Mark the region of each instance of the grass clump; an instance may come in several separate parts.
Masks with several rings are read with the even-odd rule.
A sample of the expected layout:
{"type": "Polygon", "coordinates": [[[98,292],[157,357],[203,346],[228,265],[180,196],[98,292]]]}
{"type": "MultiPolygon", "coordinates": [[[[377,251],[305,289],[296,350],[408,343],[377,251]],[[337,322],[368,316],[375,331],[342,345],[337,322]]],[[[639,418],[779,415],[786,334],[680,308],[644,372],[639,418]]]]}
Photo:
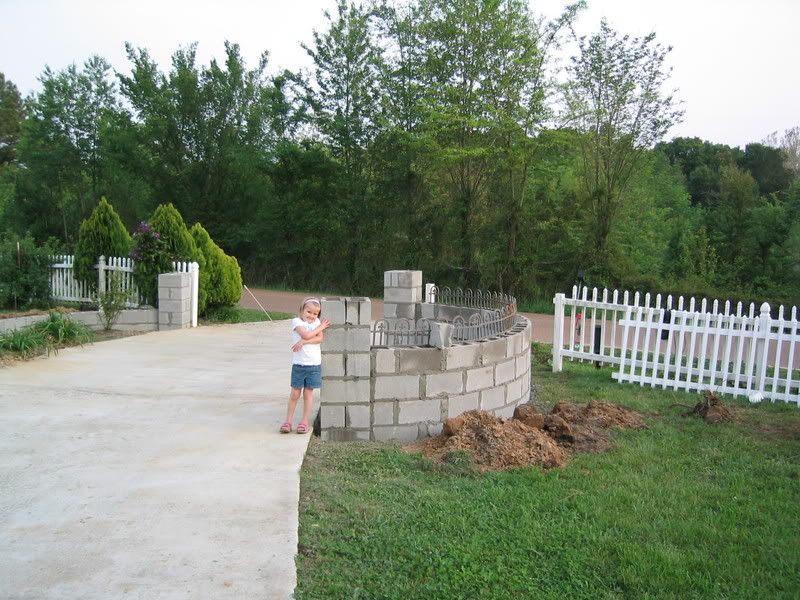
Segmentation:
{"type": "Polygon", "coordinates": [[[594,365],[565,363],[564,372],[555,374],[541,365],[533,370],[537,402],[547,408],[560,400],[582,404],[592,400],[610,402],[647,414],[648,429],[617,431],[612,451],[573,456],[565,468],[544,471],[530,468],[465,476],[469,455],[457,454],[440,466],[395,444],[363,443],[324,443],[313,439],[301,473],[301,491],[297,598],[384,598],[388,599],[457,598],[515,599],[522,598],[794,598],[800,596],[800,560],[796,525],[800,512],[800,410],[782,405],[736,403],[737,422],[712,424],[682,416],[684,410],[671,404],[693,402],[685,394],[617,384],[608,369],[595,370],[594,365]]]}
{"type": "Polygon", "coordinates": [[[9,353],[25,358],[45,353],[56,353],[60,348],[77,345],[81,345],[92,340],[92,333],[85,325],[56,312],[50,312],[47,318],[32,325],[0,334],[0,353],[9,353]]]}

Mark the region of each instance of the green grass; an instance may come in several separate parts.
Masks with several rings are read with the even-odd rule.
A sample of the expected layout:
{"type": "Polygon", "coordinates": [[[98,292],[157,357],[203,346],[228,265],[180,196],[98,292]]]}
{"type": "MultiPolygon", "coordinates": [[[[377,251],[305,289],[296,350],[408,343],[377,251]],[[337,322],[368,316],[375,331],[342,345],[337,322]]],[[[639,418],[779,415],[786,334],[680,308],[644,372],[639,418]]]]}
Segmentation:
{"type": "Polygon", "coordinates": [[[521,312],[541,314],[554,314],[555,309],[552,297],[548,298],[528,299],[518,299],[517,306],[517,310],[521,312]]]}
{"type": "Polygon", "coordinates": [[[45,319],[26,327],[5,332],[0,334],[0,355],[4,354],[26,358],[46,353],[57,352],[60,348],[88,343],[93,339],[92,332],[83,324],[59,313],[51,312],[45,319]]]}
{"type": "Polygon", "coordinates": [[[211,310],[204,316],[199,319],[201,323],[209,324],[238,323],[288,319],[296,315],[288,313],[273,311],[265,314],[262,310],[242,308],[237,306],[231,307],[219,307],[211,310]]]}
{"type": "Polygon", "coordinates": [[[737,406],[741,422],[711,426],[695,418],[685,418],[673,403],[693,404],[698,397],[612,382],[609,370],[567,362],[559,375],[537,364],[534,374],[538,402],[547,407],[559,400],[584,402],[595,399],[613,402],[648,414],[648,430],[617,432],[615,449],[601,454],[574,456],[564,469],[545,471],[534,468],[478,475],[460,460],[442,466],[388,443],[323,443],[313,438],[301,474],[300,531],[296,598],[379,598],[383,599],[478,598],[497,599],[562,598],[800,598],[800,409],[784,405],[737,406]]]}

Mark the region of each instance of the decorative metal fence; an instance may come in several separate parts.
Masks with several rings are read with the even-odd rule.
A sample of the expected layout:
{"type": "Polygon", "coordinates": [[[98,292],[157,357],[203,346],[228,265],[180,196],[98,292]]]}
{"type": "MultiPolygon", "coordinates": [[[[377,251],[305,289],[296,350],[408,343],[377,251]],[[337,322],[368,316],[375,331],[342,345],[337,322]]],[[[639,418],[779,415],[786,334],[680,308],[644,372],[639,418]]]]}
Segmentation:
{"type": "Polygon", "coordinates": [[[497,335],[512,328],[516,322],[516,312],[510,303],[502,309],[490,311],[484,309],[479,313],[475,313],[466,320],[462,317],[458,316],[454,318],[452,323],[454,327],[453,336],[453,341],[472,341],[497,335]]]}
{"type": "Polygon", "coordinates": [[[427,319],[420,319],[416,321],[409,319],[402,318],[389,321],[384,319],[375,322],[371,330],[372,340],[372,346],[386,347],[407,346],[430,346],[431,322],[427,319]]]}
{"type": "Polygon", "coordinates": [[[426,301],[430,303],[449,305],[470,308],[493,309],[505,309],[516,313],[517,302],[515,297],[507,294],[478,290],[444,287],[440,288],[433,284],[427,284],[426,289],[426,301]]]}

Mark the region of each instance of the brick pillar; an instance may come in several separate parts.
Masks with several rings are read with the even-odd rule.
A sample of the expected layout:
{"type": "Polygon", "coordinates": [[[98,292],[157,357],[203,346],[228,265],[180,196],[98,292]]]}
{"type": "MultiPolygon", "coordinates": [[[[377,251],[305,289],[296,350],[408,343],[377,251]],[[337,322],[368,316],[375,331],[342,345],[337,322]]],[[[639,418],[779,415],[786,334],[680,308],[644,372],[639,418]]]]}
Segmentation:
{"type": "Polygon", "coordinates": [[[371,418],[370,391],[371,302],[369,298],[359,297],[322,297],[322,318],[330,320],[331,325],[325,333],[322,348],[322,388],[320,396],[321,439],[342,441],[361,439],[370,440],[371,418]]]}
{"type": "Polygon", "coordinates": [[[391,322],[401,318],[415,320],[421,318],[420,305],[423,300],[422,277],[422,271],[402,270],[393,270],[384,272],[384,319],[391,322]]]}
{"type": "Polygon", "coordinates": [[[191,297],[191,273],[166,273],[158,275],[158,329],[162,330],[188,328],[192,326],[191,297]]]}

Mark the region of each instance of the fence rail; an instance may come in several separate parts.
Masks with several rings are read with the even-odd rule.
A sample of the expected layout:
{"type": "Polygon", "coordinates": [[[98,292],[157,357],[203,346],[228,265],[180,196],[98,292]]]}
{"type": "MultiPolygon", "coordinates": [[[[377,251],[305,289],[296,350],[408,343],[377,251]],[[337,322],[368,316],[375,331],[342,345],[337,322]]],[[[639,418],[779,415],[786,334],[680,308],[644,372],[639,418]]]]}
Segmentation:
{"type": "Polygon", "coordinates": [[[563,358],[615,365],[619,371],[613,375],[619,381],[691,391],[710,389],[739,396],[759,394],[766,398],[800,404],[800,353],[796,306],[791,308],[790,318],[786,320],[784,306],[779,306],[777,318],[771,318],[769,304],[763,303],[759,315],[755,314],[755,303],[745,307],[739,302],[735,307],[729,302],[690,299],[686,310],[683,296],[673,302],[672,296],[654,296],[593,290],[590,297],[586,287],[579,291],[575,286],[570,299],[560,293],[554,297],[555,311],[553,347],[553,371],[561,371],[563,358]]]}
{"type": "Polygon", "coordinates": [[[375,322],[371,330],[372,346],[388,347],[405,346],[430,346],[431,322],[427,319],[420,319],[416,321],[409,319],[401,318],[390,320],[380,320],[375,322]]]}
{"type": "MultiPolygon", "coordinates": [[[[135,282],[134,275],[135,262],[129,257],[99,257],[98,262],[94,267],[97,271],[97,288],[85,282],[79,281],[74,277],[74,255],[57,255],[52,257],[50,285],[51,297],[55,300],[74,302],[97,303],[99,293],[107,292],[115,284],[121,291],[128,292],[129,299],[125,302],[125,308],[135,308],[144,304],[135,282]]],[[[197,263],[184,261],[172,261],[173,272],[192,273],[192,325],[197,326],[197,301],[199,270],[197,263]]]]}

